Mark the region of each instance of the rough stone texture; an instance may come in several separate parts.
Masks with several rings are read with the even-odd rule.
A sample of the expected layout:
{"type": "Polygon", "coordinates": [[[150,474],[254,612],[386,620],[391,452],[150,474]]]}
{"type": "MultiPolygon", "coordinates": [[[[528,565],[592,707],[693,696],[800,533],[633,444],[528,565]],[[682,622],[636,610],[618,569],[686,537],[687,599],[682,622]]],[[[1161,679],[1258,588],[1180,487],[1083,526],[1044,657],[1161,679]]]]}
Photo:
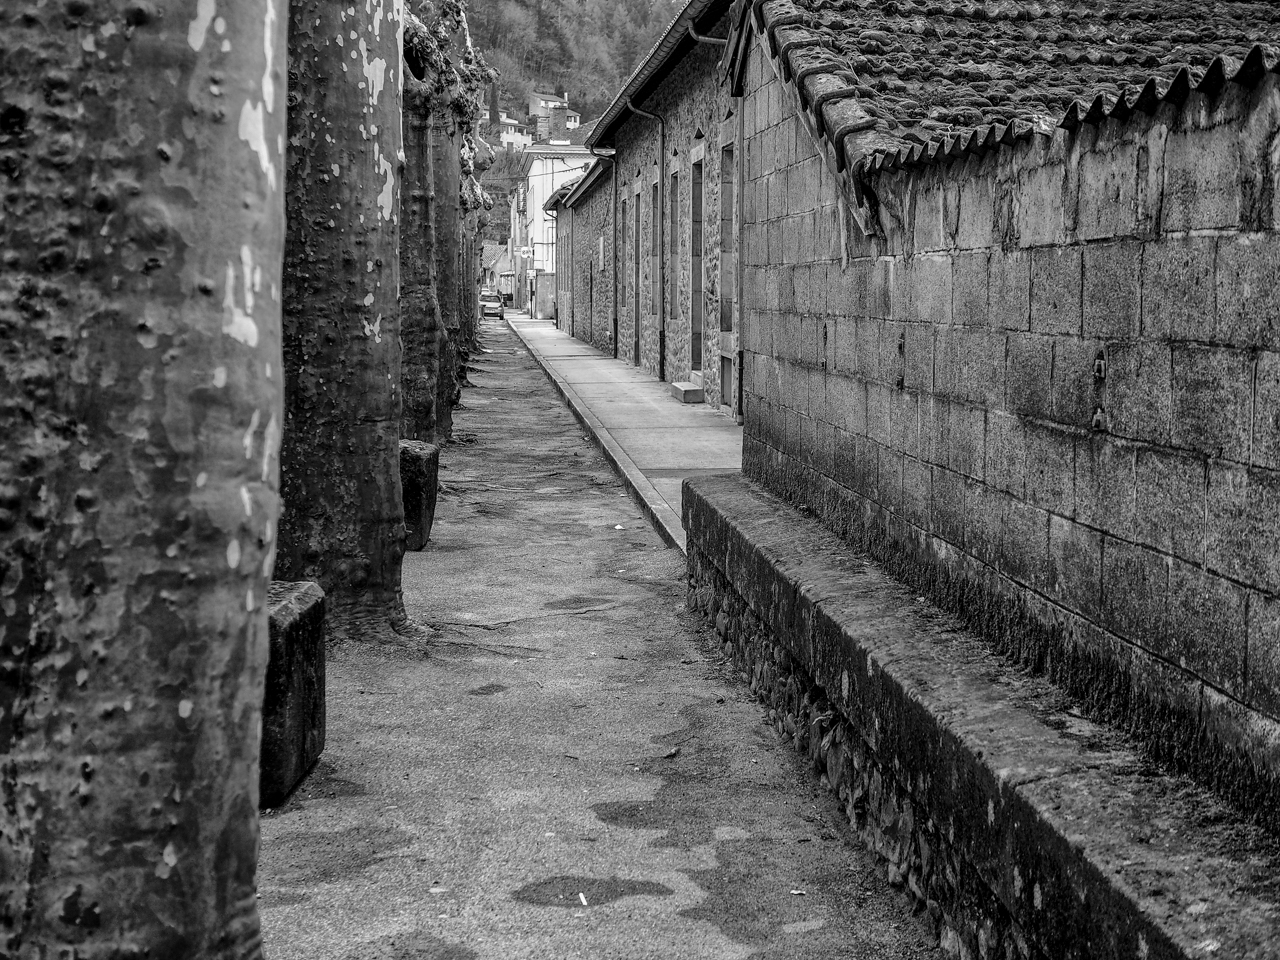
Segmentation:
{"type": "Polygon", "coordinates": [[[690,607],[713,623],[726,655],[768,705],[775,728],[811,759],[869,845],[941,925],[944,944],[953,955],[978,958],[1278,957],[1275,935],[1280,913],[1273,879],[1280,864],[1280,843],[1183,778],[1159,775],[1121,737],[1087,720],[1056,688],[1017,669],[954,621],[917,597],[815,522],[738,476],[686,480],[683,513],[689,538],[690,607]]]}
{"type": "Polygon", "coordinates": [[[564,297],[560,299],[559,327],[574,336],[609,354],[614,350],[613,328],[614,312],[613,282],[614,272],[614,232],[612,228],[612,172],[608,167],[603,175],[590,185],[572,209],[563,213],[570,231],[558,230],[556,242],[564,244],[557,256],[557,264],[569,264],[564,297]]]}
{"type": "Polygon", "coordinates": [[[280,289],[284,239],[285,29],[283,4],[262,0],[229,0],[216,6],[180,0],[6,1],[0,5],[0,771],[0,956],[11,958],[254,960],[262,955],[256,898],[258,729],[267,650],[266,594],[279,515],[278,458],[282,408],[280,289]]]}
{"type": "Polygon", "coordinates": [[[406,549],[412,551],[422,550],[430,538],[437,503],[440,448],[436,445],[414,440],[400,440],[400,468],[403,494],[406,531],[406,549]]]}
{"type": "MultiPolygon", "coordinates": [[[[618,356],[672,382],[690,379],[694,280],[691,273],[692,215],[690,184],[695,152],[699,151],[704,178],[702,374],[707,403],[731,403],[721,385],[720,350],[735,354],[737,337],[720,331],[721,148],[736,141],[737,122],[732,117],[732,101],[719,81],[716,66],[722,48],[701,44],[670,68],[660,87],[638,107],[665,118],[665,157],[660,167],[663,237],[666,290],[657,292],[658,258],[653,255],[654,220],[653,187],[660,173],[654,170],[659,138],[657,122],[634,115],[618,129],[615,158],[619,195],[619,226],[623,199],[627,205],[626,236],[618,238],[617,288],[618,356]],[[671,174],[677,174],[676,218],[678,229],[671,235],[671,174]],[[661,337],[659,303],[665,303],[665,338],[661,337]],[[665,340],[665,362],[659,363],[659,344],[665,340]],[[639,318],[639,357],[635,351],[637,314],[639,318]],[[637,250],[634,219],[638,214],[640,230],[637,250]],[[637,288],[636,258],[640,259],[637,288]]],[[[710,32],[724,33],[723,23],[710,32]]],[[[584,303],[578,287],[577,304],[584,303]]],[[[592,236],[590,253],[596,250],[592,236]]]]}
{"type": "Polygon", "coordinates": [[[315,764],[325,747],[325,634],[324,593],[315,582],[272,582],[267,595],[270,631],[270,649],[263,703],[261,760],[259,778],[259,805],[265,809],[279,805],[315,764]]]}
{"type": "Polygon", "coordinates": [[[992,641],[1056,677],[1098,712],[1149,738],[1152,751],[1209,782],[1280,828],[1280,726],[1269,632],[1246,626],[1280,592],[1275,509],[1273,346],[1263,269],[1280,248],[1275,215],[1265,201],[1229,202],[1220,196],[1224,164],[1197,166],[1164,149],[1175,135],[1211,155],[1215,136],[1252,159],[1227,180],[1246,201],[1275,177],[1265,147],[1280,128],[1280,85],[1269,75],[1252,88],[1229,85],[1218,99],[1191,92],[1182,106],[1039,137],[980,156],[872,177],[882,236],[865,237],[840,209],[833,180],[762,42],[753,42],[744,75],[746,296],[742,331],[748,369],[744,469],[748,476],[815,514],[950,610],[960,611],[992,641]],[[819,183],[814,222],[805,219],[812,204],[779,189],[798,180],[819,183]],[[1115,196],[1133,196],[1132,217],[1105,214],[1115,196]],[[1176,164],[1179,201],[1170,209],[1161,191],[1176,164]],[[819,241],[832,234],[847,239],[830,249],[819,241]],[[1238,211],[1232,224],[1220,225],[1222,210],[1238,211]],[[1088,655],[1067,670],[1077,647],[1088,655]],[[1193,612],[1221,611],[1227,622],[1193,612]]]}

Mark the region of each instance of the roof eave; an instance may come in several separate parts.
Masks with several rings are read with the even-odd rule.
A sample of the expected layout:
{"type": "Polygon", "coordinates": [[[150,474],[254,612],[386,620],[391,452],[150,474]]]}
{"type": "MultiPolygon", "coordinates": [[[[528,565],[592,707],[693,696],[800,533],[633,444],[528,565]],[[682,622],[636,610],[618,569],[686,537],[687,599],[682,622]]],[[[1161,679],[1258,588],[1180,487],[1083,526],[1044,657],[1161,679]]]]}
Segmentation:
{"type": "Polygon", "coordinates": [[[689,36],[689,27],[694,26],[710,12],[714,12],[716,21],[731,7],[731,0],[689,0],[673,19],[663,34],[625,83],[615,99],[603,115],[586,143],[589,148],[613,146],[612,139],[617,129],[630,115],[629,102],[634,100],[643,103],[651,85],[665,76],[667,69],[678,50],[685,44],[697,44],[689,36]]]}
{"type": "Polygon", "coordinates": [[[563,205],[571,210],[585,195],[587,190],[592,186],[602,177],[606,163],[612,163],[611,158],[598,158],[591,166],[586,173],[572,188],[564,198],[563,205]]]}

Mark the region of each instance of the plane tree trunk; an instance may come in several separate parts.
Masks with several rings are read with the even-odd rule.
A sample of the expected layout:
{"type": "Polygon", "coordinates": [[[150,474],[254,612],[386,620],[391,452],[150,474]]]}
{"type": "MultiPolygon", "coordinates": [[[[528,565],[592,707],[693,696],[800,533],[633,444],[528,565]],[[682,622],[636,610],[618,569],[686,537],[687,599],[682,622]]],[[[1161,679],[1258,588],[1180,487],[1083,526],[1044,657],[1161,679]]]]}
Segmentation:
{"type": "Polygon", "coordinates": [[[450,0],[437,6],[418,5],[431,14],[429,24],[409,15],[405,37],[405,225],[402,237],[402,305],[405,312],[405,405],[403,423],[406,437],[441,442],[452,434],[452,408],[459,402],[468,352],[475,344],[476,279],[463,268],[476,249],[477,218],[469,212],[492,204],[472,176],[476,153],[485,154],[479,166],[487,166],[493,155],[486,147],[478,151],[471,137],[480,106],[480,93],[497,77],[470,44],[464,3],[450,0]],[[465,315],[469,295],[472,317],[465,315]]]}
{"type": "Polygon", "coordinates": [[[460,327],[459,292],[462,238],[461,173],[460,139],[457,128],[458,120],[448,109],[433,113],[431,135],[432,174],[435,182],[435,246],[437,289],[441,320],[440,355],[440,372],[437,384],[437,428],[443,438],[452,437],[452,409],[460,402],[466,356],[460,327]]]}
{"type": "Polygon", "coordinates": [[[404,344],[402,436],[406,439],[429,441],[439,440],[437,390],[439,380],[442,331],[436,285],[435,234],[436,230],[435,185],[432,165],[431,132],[433,105],[432,85],[426,69],[419,67],[420,78],[411,69],[405,72],[405,115],[404,134],[406,162],[402,210],[401,271],[402,340],[404,344]]]}
{"type": "Polygon", "coordinates": [[[16,958],[260,957],[255,890],[259,729],[268,640],[265,601],[274,550],[281,399],[279,295],[283,243],[284,23],[279,0],[221,0],[215,7],[186,0],[66,2],[5,0],[0,9],[0,463],[0,955],[16,958]]]}
{"type": "Polygon", "coordinates": [[[401,590],[401,568],[405,542],[398,448],[401,407],[399,272],[403,0],[378,0],[350,5],[319,0],[293,0],[290,7],[287,211],[288,215],[284,286],[284,346],[287,414],[282,455],[283,514],[277,575],[288,580],[317,580],[325,591],[330,636],[336,639],[425,639],[426,633],[406,619],[401,590]]]}

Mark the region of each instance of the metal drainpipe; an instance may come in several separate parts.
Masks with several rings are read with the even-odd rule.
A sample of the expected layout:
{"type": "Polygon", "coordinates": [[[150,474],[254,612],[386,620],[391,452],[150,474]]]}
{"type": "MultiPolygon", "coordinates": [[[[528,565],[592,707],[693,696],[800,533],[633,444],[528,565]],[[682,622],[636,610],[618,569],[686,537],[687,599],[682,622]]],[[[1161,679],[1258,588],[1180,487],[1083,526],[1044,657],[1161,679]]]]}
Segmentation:
{"type": "Polygon", "coordinates": [[[618,197],[617,164],[614,156],[606,156],[597,152],[596,148],[588,147],[589,152],[598,159],[609,163],[610,170],[612,201],[611,224],[614,237],[611,253],[611,285],[612,336],[613,358],[618,359],[618,315],[617,292],[617,219],[618,197]]]}
{"type": "Polygon", "coordinates": [[[721,38],[699,35],[690,22],[687,31],[690,38],[698,42],[712,44],[722,46],[727,46],[728,42],[727,38],[721,38]]]}
{"type": "Polygon", "coordinates": [[[666,335],[666,301],[667,293],[665,244],[666,192],[665,117],[641,110],[635,107],[629,97],[625,105],[636,115],[657,121],[659,129],[658,170],[658,209],[653,213],[658,232],[659,266],[659,288],[662,294],[658,299],[659,329],[659,342],[658,375],[660,381],[665,381],[666,335]]]}
{"type": "Polygon", "coordinates": [[[558,214],[551,211],[545,211],[546,215],[555,223],[556,242],[552,245],[557,261],[557,269],[554,276],[556,285],[553,289],[553,322],[557,329],[560,329],[559,310],[560,306],[559,299],[561,275],[560,270],[560,227],[558,214]]]}

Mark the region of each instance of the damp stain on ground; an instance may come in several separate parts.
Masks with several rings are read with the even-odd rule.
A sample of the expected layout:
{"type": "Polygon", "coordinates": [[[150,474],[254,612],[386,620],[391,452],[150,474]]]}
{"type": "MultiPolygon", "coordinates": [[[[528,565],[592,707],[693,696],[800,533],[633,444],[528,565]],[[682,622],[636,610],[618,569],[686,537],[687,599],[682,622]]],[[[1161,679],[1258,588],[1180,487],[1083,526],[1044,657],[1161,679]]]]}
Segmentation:
{"type": "Polygon", "coordinates": [[[591,807],[602,823],[613,828],[658,832],[652,846],[683,851],[713,850],[715,865],[684,871],[688,879],[705,894],[696,905],[679,910],[681,916],[715,925],[728,940],[752,947],[752,956],[778,960],[879,960],[938,957],[936,941],[925,923],[907,913],[905,895],[889,887],[873,857],[849,855],[861,844],[833,798],[816,784],[800,755],[780,749],[771,727],[759,722],[744,735],[728,702],[710,700],[681,710],[686,727],[661,739],[660,746],[673,745],[666,753],[636,761],[637,769],[662,775],[663,781],[651,800],[601,802],[591,807]]]}
{"type": "Polygon", "coordinates": [[[841,812],[798,755],[782,745],[760,706],[685,612],[685,558],[654,533],[541,372],[503,326],[485,323],[486,355],[458,423],[462,440],[442,450],[442,489],[431,543],[404,559],[404,596],[410,617],[438,625],[439,641],[423,649],[351,642],[328,651],[326,750],[319,765],[286,804],[263,817],[259,885],[265,954],[275,960],[902,960],[939,960],[932,929],[848,828],[841,812]]]}
{"type": "Polygon", "coordinates": [[[671,888],[657,882],[630,880],[617,877],[599,878],[575,876],[556,876],[524,885],[513,894],[514,899],[535,906],[574,908],[597,906],[613,903],[625,897],[638,896],[671,896],[674,892],[671,888]]]}

